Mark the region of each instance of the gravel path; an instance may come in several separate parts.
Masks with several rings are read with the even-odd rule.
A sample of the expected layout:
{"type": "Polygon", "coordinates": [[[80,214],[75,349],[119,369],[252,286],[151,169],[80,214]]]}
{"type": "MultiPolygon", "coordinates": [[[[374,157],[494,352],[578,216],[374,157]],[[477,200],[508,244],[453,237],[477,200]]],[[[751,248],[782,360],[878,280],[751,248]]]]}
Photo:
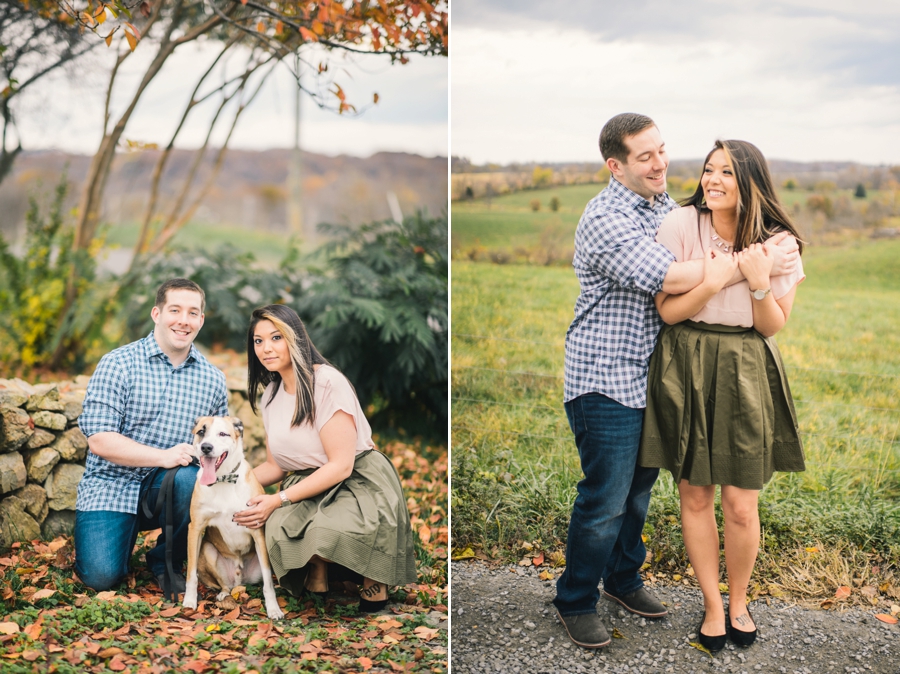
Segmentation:
{"type": "Polygon", "coordinates": [[[748,649],[736,649],[731,643],[714,658],[690,646],[703,611],[700,590],[678,586],[654,586],[653,591],[669,608],[669,617],[651,621],[625,612],[618,605],[601,598],[597,609],[608,629],[615,628],[622,638],[613,638],[611,646],[595,651],[572,645],[556,617],[551,601],[555,594],[555,581],[539,581],[537,569],[512,566],[494,567],[473,560],[451,564],[451,671],[455,674],[597,672],[638,674],[707,672],[800,674],[863,673],[900,674],[900,625],[888,625],[874,618],[875,611],[849,610],[840,612],[811,609],[776,600],[754,602],[750,606],[759,629],[759,639],[748,649]]]}

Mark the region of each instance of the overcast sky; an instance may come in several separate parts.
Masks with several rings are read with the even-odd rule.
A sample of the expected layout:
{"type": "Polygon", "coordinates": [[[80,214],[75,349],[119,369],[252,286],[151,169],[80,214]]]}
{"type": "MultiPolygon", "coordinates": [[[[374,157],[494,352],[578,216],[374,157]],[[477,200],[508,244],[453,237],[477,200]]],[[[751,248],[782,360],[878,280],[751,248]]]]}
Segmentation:
{"type": "Polygon", "coordinates": [[[844,0],[680,0],[636,0],[614,2],[607,0],[453,0],[451,12],[451,153],[478,162],[602,161],[596,142],[604,122],[615,114],[628,111],[647,114],[656,120],[673,158],[703,158],[716,138],[744,139],[757,145],[767,157],[803,161],[835,160],[900,164],[900,1],[884,0],[848,3],[844,0]]]}
{"type": "MultiPolygon", "coordinates": [[[[307,96],[301,102],[301,145],[307,150],[330,155],[345,154],[365,157],[379,151],[402,151],[428,156],[448,156],[448,58],[412,58],[408,64],[391,66],[386,57],[356,57],[352,64],[334,57],[329,70],[348,94],[348,101],[367,111],[357,117],[320,110],[307,96]],[[379,95],[378,105],[371,105],[374,92],[379,95]]],[[[109,64],[116,54],[102,45],[92,58],[78,63],[77,70],[54,75],[24,93],[16,115],[25,150],[54,148],[89,154],[95,153],[101,137],[102,113],[109,64]]],[[[167,144],[195,82],[218,52],[210,45],[188,44],[178,48],[145,92],[125,134],[126,139],[148,143],[167,144]]],[[[294,81],[287,68],[281,66],[243,115],[229,146],[236,148],[259,149],[294,146],[294,81]]],[[[114,87],[113,112],[121,114],[152,55],[149,43],[140,43],[135,53],[126,61],[114,87]]],[[[182,148],[201,145],[213,107],[204,109],[198,108],[194,123],[184,129],[177,144],[182,148]]],[[[234,57],[228,67],[234,72],[241,60],[234,57]]]]}

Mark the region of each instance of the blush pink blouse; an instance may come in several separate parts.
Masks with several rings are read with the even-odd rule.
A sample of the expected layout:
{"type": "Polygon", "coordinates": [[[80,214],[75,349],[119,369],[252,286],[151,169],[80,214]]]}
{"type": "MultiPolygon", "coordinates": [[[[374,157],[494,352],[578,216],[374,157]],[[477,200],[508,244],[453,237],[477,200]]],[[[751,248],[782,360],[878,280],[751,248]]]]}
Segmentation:
{"type": "Polygon", "coordinates": [[[276,383],[272,382],[266,387],[261,400],[261,411],[269,448],[276,463],[282,470],[291,471],[320,467],[329,461],[318,433],[339,409],[353,418],[357,430],[356,455],[375,448],[370,425],[364,415],[355,393],[344,375],[331,366],[321,365],[315,372],[314,395],[316,410],[314,423],[308,423],[295,427],[291,426],[296,396],[287,394],[279,383],[275,398],[268,404],[269,398],[276,383]]]}
{"type": "MultiPolygon", "coordinates": [[[[656,240],[672,252],[678,262],[703,258],[706,250],[711,247],[718,249],[712,238],[713,232],[709,214],[702,215],[698,224],[697,210],[691,206],[673,210],[665,218],[659,228],[656,240]]],[[[718,292],[691,320],[711,324],[753,327],[752,303],[749,282],[744,280],[718,292]]],[[[792,288],[805,279],[801,260],[792,274],[771,277],[772,296],[778,299],[788,294],[792,288]]]]}

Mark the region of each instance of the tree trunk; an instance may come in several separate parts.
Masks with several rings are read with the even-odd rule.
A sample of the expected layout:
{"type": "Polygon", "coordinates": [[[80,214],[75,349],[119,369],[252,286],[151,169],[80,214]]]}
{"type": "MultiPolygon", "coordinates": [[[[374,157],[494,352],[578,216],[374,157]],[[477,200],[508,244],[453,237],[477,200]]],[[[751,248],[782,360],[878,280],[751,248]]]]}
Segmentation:
{"type": "MultiPolygon", "coordinates": [[[[188,31],[173,41],[170,36],[181,26],[181,10],[185,0],[174,0],[168,25],[160,42],[159,50],[144,75],[129,105],[110,132],[104,128],[104,136],[91,164],[79,204],[75,230],[74,250],[88,250],[94,238],[99,220],[103,197],[117,145],[142,95],[177,46],[196,39],[221,23],[223,19],[216,16],[188,31]]],[[[65,292],[65,301],[60,320],[60,329],[68,319],[77,297],[77,279],[73,268],[65,292]]],[[[62,338],[52,358],[51,367],[57,367],[64,354],[71,346],[62,338]]],[[[166,4],[166,0],[161,0],[154,10],[155,14],[148,23],[156,22],[166,4]]]]}

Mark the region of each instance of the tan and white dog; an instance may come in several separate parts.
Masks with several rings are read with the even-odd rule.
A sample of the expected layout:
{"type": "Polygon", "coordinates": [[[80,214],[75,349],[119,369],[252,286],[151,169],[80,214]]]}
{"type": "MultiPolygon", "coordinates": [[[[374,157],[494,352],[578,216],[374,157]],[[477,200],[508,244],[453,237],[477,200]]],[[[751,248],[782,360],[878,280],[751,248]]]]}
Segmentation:
{"type": "Polygon", "coordinates": [[[284,615],[277,602],[263,531],[259,529],[249,529],[232,522],[233,513],[245,508],[250,498],[265,493],[244,456],[242,441],[243,427],[241,420],[235,417],[200,417],[195,425],[193,446],[201,465],[192,496],[188,537],[187,578],[183,606],[197,608],[198,577],[204,584],[222,590],[216,598],[221,601],[238,585],[262,583],[267,616],[271,619],[281,619],[284,615]]]}

